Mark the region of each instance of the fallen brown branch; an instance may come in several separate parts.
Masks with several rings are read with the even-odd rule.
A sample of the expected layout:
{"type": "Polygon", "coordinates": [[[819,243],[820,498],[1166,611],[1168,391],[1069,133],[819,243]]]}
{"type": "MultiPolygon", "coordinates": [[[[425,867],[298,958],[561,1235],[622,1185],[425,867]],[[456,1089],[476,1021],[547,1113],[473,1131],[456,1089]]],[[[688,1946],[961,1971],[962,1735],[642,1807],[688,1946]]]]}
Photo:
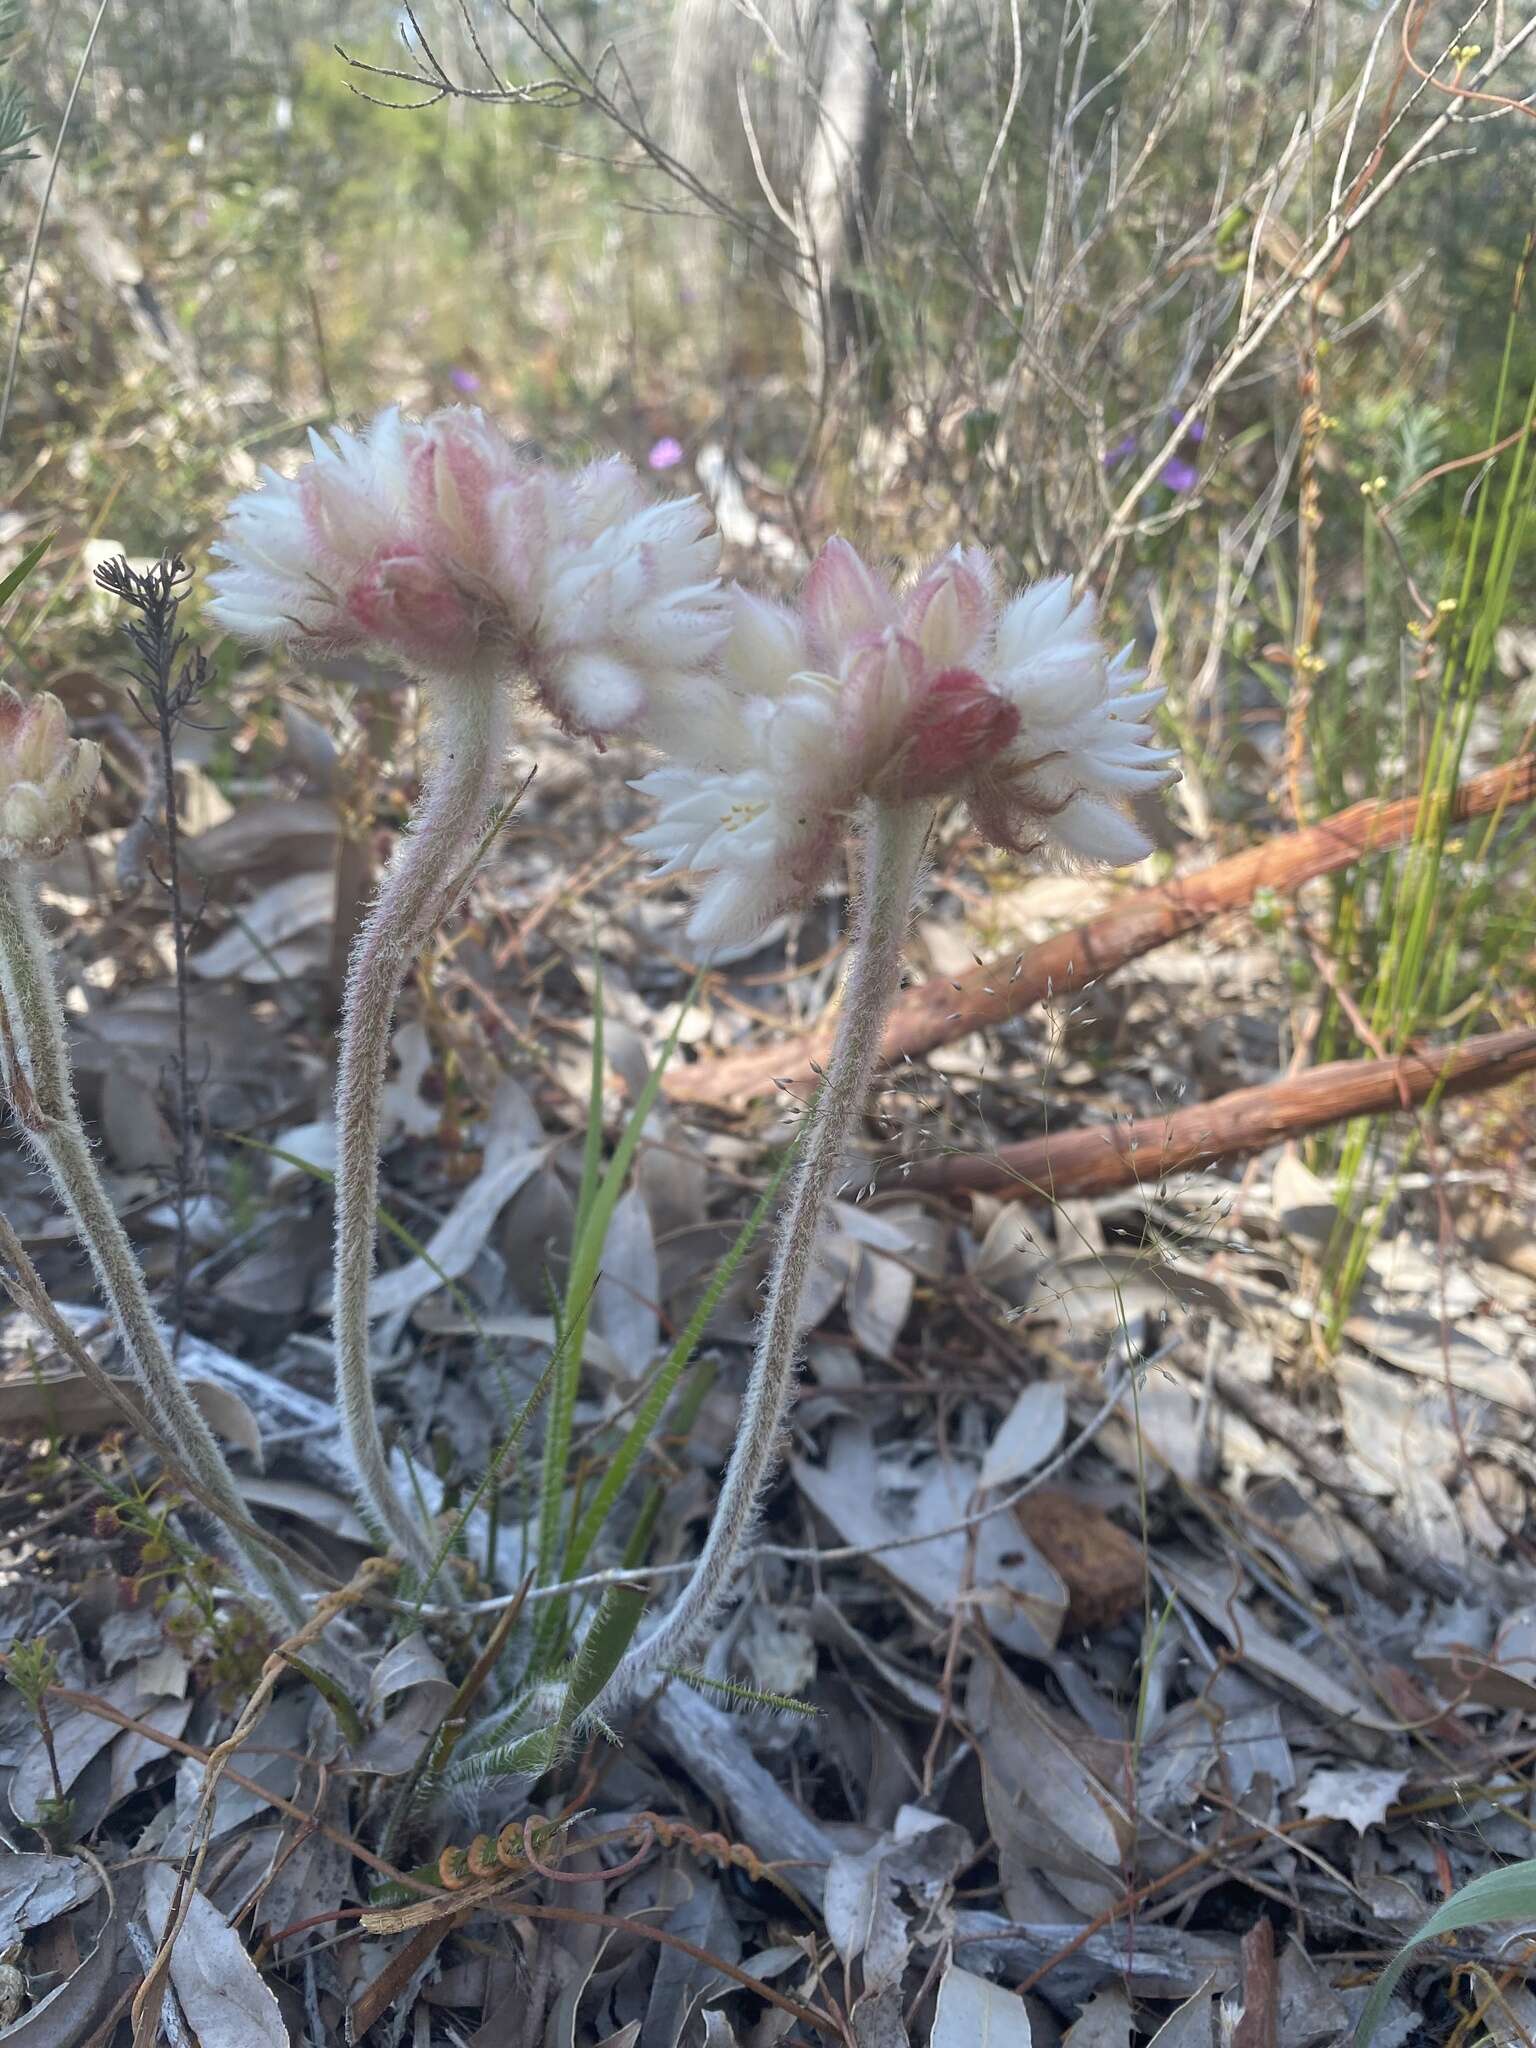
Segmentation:
{"type": "MultiPolygon", "coordinates": [[[[886,1062],[916,1057],[978,1029],[994,1027],[1053,995],[1065,996],[1222,914],[1247,907],[1261,888],[1290,894],[1309,881],[1349,865],[1369,852],[1401,844],[1411,837],[1421,805],[1418,796],[1394,801],[1367,801],[1171,883],[1138,891],[1121,905],[1010,960],[994,960],[953,981],[940,977],[909,991],[896,1003],[881,1051],[886,1062]]],[[[830,1050],[834,1027],[830,1021],[796,1038],[668,1072],[665,1087],[673,1099],[739,1107],[771,1092],[779,1081],[803,1088],[830,1050]]],[[[1536,755],[1527,754],[1461,785],[1451,815],[1460,822],[1536,798],[1536,755]]]]}
{"type": "Polygon", "coordinates": [[[1005,1146],[990,1154],[956,1155],[915,1164],[889,1177],[894,1185],[952,1192],[1038,1194],[1052,1198],[1097,1195],[1140,1184],[1152,1189],[1168,1174],[1258,1152],[1272,1144],[1357,1116],[1386,1113],[1423,1104],[1433,1093],[1449,1096],[1491,1089],[1536,1068],[1536,1028],[1477,1036],[1456,1048],[1423,1051],[1385,1060],[1333,1062],[1289,1079],[1244,1089],[1161,1116],[1077,1130],[1005,1146]]]}

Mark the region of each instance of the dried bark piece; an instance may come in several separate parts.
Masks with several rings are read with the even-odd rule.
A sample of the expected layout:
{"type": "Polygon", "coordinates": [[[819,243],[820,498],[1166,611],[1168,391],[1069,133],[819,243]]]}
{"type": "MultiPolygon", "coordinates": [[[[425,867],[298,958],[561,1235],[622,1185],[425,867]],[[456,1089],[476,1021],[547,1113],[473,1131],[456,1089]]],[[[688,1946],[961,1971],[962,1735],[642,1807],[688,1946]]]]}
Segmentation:
{"type": "Polygon", "coordinates": [[[1069,1602],[1065,1620],[1068,1628],[1088,1632],[1108,1629],[1135,1610],[1143,1598],[1144,1566],[1141,1547],[1104,1512],[1065,1489],[1045,1487],[1024,1498],[1016,1512],[1026,1534],[1067,1586],[1069,1602]]]}

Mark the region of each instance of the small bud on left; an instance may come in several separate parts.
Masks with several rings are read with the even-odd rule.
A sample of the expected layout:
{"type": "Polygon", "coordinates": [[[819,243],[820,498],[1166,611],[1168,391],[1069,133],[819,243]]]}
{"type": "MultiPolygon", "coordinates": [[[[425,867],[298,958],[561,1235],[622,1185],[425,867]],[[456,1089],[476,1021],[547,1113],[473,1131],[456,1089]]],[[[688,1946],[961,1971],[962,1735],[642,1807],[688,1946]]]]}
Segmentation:
{"type": "Polygon", "coordinates": [[[51,693],[39,693],[26,701],[6,685],[0,683],[0,860],[46,859],[78,835],[99,772],[101,755],[94,741],[70,739],[65,709],[51,693]]]}

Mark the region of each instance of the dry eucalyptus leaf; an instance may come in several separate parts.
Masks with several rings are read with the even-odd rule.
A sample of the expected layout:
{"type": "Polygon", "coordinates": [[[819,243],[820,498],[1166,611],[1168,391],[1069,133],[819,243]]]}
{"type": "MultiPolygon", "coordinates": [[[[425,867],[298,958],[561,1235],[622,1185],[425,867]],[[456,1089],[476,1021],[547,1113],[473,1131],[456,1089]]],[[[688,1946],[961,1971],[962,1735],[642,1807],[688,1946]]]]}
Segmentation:
{"type": "Polygon", "coordinates": [[[1041,1239],[1041,1221],[1022,1201],[999,1205],[967,1263],[974,1278],[1010,1306],[1023,1308],[1029,1304],[1038,1274],[1048,1254],[1048,1243],[1041,1239]]]}
{"type": "Polygon", "coordinates": [[[370,1321],[403,1316],[444,1284],[444,1278],[455,1280],[467,1272],[483,1248],[503,1207],[526,1181],[547,1165],[547,1151],[543,1148],[517,1154],[495,1166],[486,1166],[464,1191],[425,1247],[425,1255],[378,1277],[369,1304],[370,1321]]]}
{"type": "Polygon", "coordinates": [[[1279,1966],[1279,2042],[1282,2048],[1328,2048],[1339,2040],[1348,2022],[1348,2009],[1342,1997],[1334,1991],[1293,1935],[1282,1950],[1279,1966]]]}
{"type": "Polygon", "coordinates": [[[1536,1390],[1529,1372],[1512,1359],[1504,1357],[1454,1323],[1443,1323],[1440,1317],[1421,1312],[1401,1310],[1394,1312],[1362,1312],[1351,1316],[1343,1326],[1344,1334],[1366,1351],[1400,1369],[1443,1385],[1448,1377],[1455,1388],[1499,1403],[1525,1416],[1536,1415],[1536,1390]]]}
{"type": "Polygon", "coordinates": [[[234,975],[251,984],[266,984],[289,979],[313,961],[325,962],[327,941],[313,936],[333,922],[335,909],[335,875],[328,869],[294,876],[271,886],[252,902],[235,912],[230,928],[189,962],[193,972],[208,980],[234,975]]]}
{"type": "Polygon", "coordinates": [[[872,1356],[889,1361],[909,1314],[915,1283],[910,1269],[866,1247],[860,1252],[846,1296],[846,1311],[851,1329],[863,1349],[872,1356]]]}
{"type": "Polygon", "coordinates": [[[1019,1995],[950,1962],[940,1982],[929,2048],[1031,2048],[1033,2036],[1028,2014],[1019,1995]]]}
{"type": "Polygon", "coordinates": [[[1362,1837],[1370,1827],[1382,1824],[1410,1774],[1407,1769],[1375,1769],[1360,1767],[1314,1770],[1298,1802],[1301,1812],[1309,1818],[1331,1818],[1346,1822],[1362,1837]]]}
{"type": "Polygon", "coordinates": [[[279,1132],[271,1141],[271,1154],[288,1154],[288,1158],[272,1156],[268,1160],[268,1184],[273,1191],[295,1185],[318,1182],[321,1177],[335,1174],[338,1155],[337,1133],[334,1121],[328,1118],[293,1126],[279,1132]],[[316,1168],[314,1175],[305,1171],[305,1166],[316,1168]]]}
{"type": "Polygon", "coordinates": [[[621,1196],[613,1210],[602,1251],[600,1272],[594,1295],[592,1321],[611,1348],[623,1377],[634,1380],[643,1374],[658,1348],[660,1329],[658,1308],[660,1287],[656,1247],[649,1213],[642,1193],[634,1187],[621,1196]]]}
{"type": "Polygon", "coordinates": [[[815,1330],[840,1302],[851,1278],[858,1255],[857,1247],[849,1237],[825,1230],[816,1244],[807,1274],[802,1305],[802,1324],[807,1332],[815,1330]]]}
{"type": "Polygon", "coordinates": [[[1039,1381],[1023,1389],[996,1433],[983,1461],[979,1484],[988,1488],[1005,1487],[1052,1457],[1064,1439],[1067,1416],[1065,1388],[1058,1381],[1039,1381]]]}
{"type": "MultiPolygon", "coordinates": [[[[203,2048],[289,2048],[290,2038],[276,1998],[263,1982],[238,1935],[201,1892],[193,1890],[186,1899],[187,1910],[170,1955],[169,1977],[192,2034],[203,2048]]],[[[177,1885],[176,1873],[165,1864],[150,1864],[144,1874],[144,1908],[157,1944],[164,1938],[177,1885]]]]}
{"type": "MultiPolygon", "coordinates": [[[[54,1708],[49,1711],[54,1755],[66,1794],[91,1761],[116,1740],[122,1731],[116,1723],[82,1709],[54,1708]]],[[[40,1734],[29,1742],[11,1779],[9,1794],[11,1809],[18,1820],[31,1823],[55,1793],[48,1751],[40,1734]]],[[[99,1690],[98,1697],[106,1704],[136,1719],[160,1703],[144,1692],[137,1672],[129,1671],[99,1690]]],[[[179,1712],[183,1703],[172,1702],[179,1712]]]]}
{"type": "Polygon", "coordinates": [[[1132,2048],[1133,2014],[1125,1993],[1118,1985],[1107,1985],[1093,1994],[1063,2038],[1062,2048],[1132,2048]]]}
{"type": "Polygon", "coordinates": [[[77,1967],[0,2034],[6,2048],[76,2048],[88,2038],[112,1983],[118,1939],[115,1899],[109,1888],[106,1911],[89,1953],[77,1967]]]}
{"type": "Polygon", "coordinates": [[[319,798],[259,798],[246,803],[222,823],[182,841],[183,856],[194,873],[209,878],[224,876],[248,877],[259,874],[327,871],[333,863],[339,825],[334,804],[319,798]]]}
{"type": "MultiPolygon", "coordinates": [[[[554,1318],[518,1312],[500,1312],[473,1319],[444,1301],[424,1304],[415,1314],[416,1327],[435,1334],[475,1335],[487,1339],[511,1339],[553,1351],[557,1340],[554,1318]]],[[[618,1380],[629,1376],[619,1355],[605,1338],[588,1328],[582,1348],[583,1362],[618,1380]]]]}
{"type": "Polygon", "coordinates": [[[418,1686],[428,1685],[441,1689],[445,1702],[452,1697],[454,1689],[441,1662],[423,1634],[416,1632],[390,1647],[375,1668],[369,1682],[368,1703],[370,1710],[375,1710],[389,1697],[418,1686]]]}
{"type": "MultiPolygon", "coordinates": [[[[166,1687],[167,1697],[157,1698],[135,1716],[143,1728],[177,1739],[181,1738],[195,1702],[184,1694],[188,1672],[185,1664],[168,1645],[161,1655],[141,1666],[136,1675],[147,1691],[161,1675],[170,1680],[166,1687]]],[[[112,1746],[109,1800],[113,1809],[133,1791],[139,1769],[166,1756],[166,1747],[148,1735],[124,1730],[112,1746]]]]}
{"type": "Polygon", "coordinates": [[[1372,1731],[1400,1734],[1400,1723],[1367,1704],[1332,1674],[1265,1628],[1247,1605],[1235,1596],[1231,1574],[1182,1558],[1175,1567],[1166,1556],[1157,1558],[1153,1569],[1230,1642],[1239,1660],[1285,1683],[1337,1719],[1372,1731]]]}
{"type": "Polygon", "coordinates": [[[360,1518],[347,1500],[309,1482],[286,1479],[276,1479],[242,1473],[237,1475],[237,1484],[243,1498],[250,1504],[290,1515],[329,1535],[337,1536],[366,1547],[372,1540],[360,1518]]]}
{"type": "Polygon", "coordinates": [[[158,1101],[160,1076],[147,1067],[124,1061],[110,1066],[101,1081],[100,1120],[102,1133],[114,1164],[125,1171],[147,1168],[161,1169],[170,1166],[177,1156],[178,1142],[158,1101]]]}
{"type": "Polygon", "coordinates": [[[1220,2013],[1214,1986],[1208,1983],[1197,1991],[1167,2019],[1152,2038],[1148,2048],[1223,2048],[1220,2013]]]}
{"type": "Polygon", "coordinates": [[[0,1953],[10,1948],[25,1931],[43,1925],[92,1896],[99,1888],[100,1880],[96,1870],[82,1859],[70,1856],[10,1852],[6,1858],[0,1888],[0,1953]]]}
{"type": "Polygon", "coordinates": [[[1028,1690],[995,1659],[982,1657],[973,1666],[967,1694],[967,1711],[976,1733],[983,1770],[988,1815],[1005,1855],[1012,1843],[1028,1862],[1037,1858],[1042,1846],[1041,1820],[1068,1846],[1060,1861],[1040,1866],[1098,1879],[1118,1872],[1135,1829],[1121,1802],[1079,1756],[1042,1699],[1028,1690]]]}
{"type": "MultiPolygon", "coordinates": [[[[847,1544],[865,1547],[921,1536],[925,1530],[949,1532],[873,1553],[870,1562],[920,1598],[939,1615],[951,1612],[965,1577],[968,1541],[965,1531],[952,1527],[970,1512],[979,1468],[954,1455],[917,1462],[903,1449],[878,1454],[867,1426],[851,1421],[835,1428],[822,1466],[795,1459],[792,1467],[801,1490],[847,1544]]],[[[1066,1588],[1010,1516],[990,1515],[976,1522],[970,1601],[997,1640],[1025,1655],[1045,1655],[1057,1640],[1067,1603],[1066,1588]]]]}
{"type": "Polygon", "coordinates": [[[872,1990],[898,1978],[912,1950],[905,1917],[897,1904],[894,1879],[887,1866],[887,1845],[883,1840],[859,1854],[841,1853],[833,1857],[827,1873],[822,1907],[828,1933],[845,1968],[861,1956],[865,1957],[864,1982],[872,1990]]]}
{"type": "Polygon", "coordinates": [[[1280,1229],[1299,1249],[1315,1256],[1326,1250],[1339,1214],[1330,1186],[1305,1166],[1294,1146],[1285,1146],[1275,1169],[1271,1185],[1271,1204],[1280,1229]]]}
{"type": "Polygon", "coordinates": [[[1113,1329],[1128,1325],[1141,1315],[1168,1316],[1175,1307],[1212,1315],[1234,1327],[1243,1327],[1248,1319],[1232,1292],[1209,1278],[1150,1251],[1114,1250],[1096,1255],[1059,1259],[1045,1265],[1036,1276],[1029,1304],[1031,1319],[1056,1318],[1076,1327],[1113,1329]]]}
{"type": "Polygon", "coordinates": [[[380,1116],[386,1131],[417,1138],[432,1137],[441,1123],[441,1104],[428,1099],[422,1092],[422,1082],[435,1066],[435,1058],[426,1029],[419,1023],[411,1022],[398,1029],[391,1043],[392,1071],[380,1097],[380,1116]]]}

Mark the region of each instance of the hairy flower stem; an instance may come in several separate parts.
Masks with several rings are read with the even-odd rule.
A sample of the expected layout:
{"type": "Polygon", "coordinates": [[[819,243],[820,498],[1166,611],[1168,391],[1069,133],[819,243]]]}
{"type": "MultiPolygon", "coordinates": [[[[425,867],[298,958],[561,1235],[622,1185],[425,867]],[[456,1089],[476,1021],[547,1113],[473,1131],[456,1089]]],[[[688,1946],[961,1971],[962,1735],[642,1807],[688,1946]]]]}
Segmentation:
{"type": "Polygon", "coordinates": [[[20,865],[0,862],[0,984],[8,1033],[4,1062],[5,1090],[20,1128],[47,1171],[87,1250],[100,1285],[112,1310],[124,1351],[167,1443],[180,1457],[210,1503],[229,1517],[223,1536],[290,1626],[300,1626],[307,1615],[304,1600],[287,1570],[273,1555],[237,1531],[247,1512],[226,1461],[171,1358],[140,1267],[99,1174],[78,1112],[67,1058],[64,1019],[52,975],[48,943],[37,915],[31,882],[20,865]]]}
{"type": "Polygon", "coordinates": [[[630,1696],[689,1653],[729,1592],[737,1560],[755,1522],[765,1487],[772,1475],[798,1361],[806,1283],[813,1264],[823,1212],[849,1136],[863,1109],[890,1007],[897,989],[913,894],[934,809],[929,803],[874,805],[866,827],[863,882],[835,1045],[790,1189],[772,1264],[754,1360],[731,1458],[701,1555],[685,1588],[653,1632],[627,1653],[607,1695],[610,1706],[630,1696]]]}
{"type": "Polygon", "coordinates": [[[361,1506],[423,1578],[431,1569],[435,1552],[428,1532],[403,1501],[391,1476],[373,1398],[369,1352],[369,1302],[375,1247],[381,1111],[394,1006],[411,964],[433,929],[453,909],[452,891],[481,837],[498,785],[509,733],[510,691],[466,681],[435,688],[434,764],[408,830],[403,834],[353,952],[345,990],[336,1101],[338,1152],[333,1308],[337,1397],[344,1435],[356,1471],[361,1506]]]}

